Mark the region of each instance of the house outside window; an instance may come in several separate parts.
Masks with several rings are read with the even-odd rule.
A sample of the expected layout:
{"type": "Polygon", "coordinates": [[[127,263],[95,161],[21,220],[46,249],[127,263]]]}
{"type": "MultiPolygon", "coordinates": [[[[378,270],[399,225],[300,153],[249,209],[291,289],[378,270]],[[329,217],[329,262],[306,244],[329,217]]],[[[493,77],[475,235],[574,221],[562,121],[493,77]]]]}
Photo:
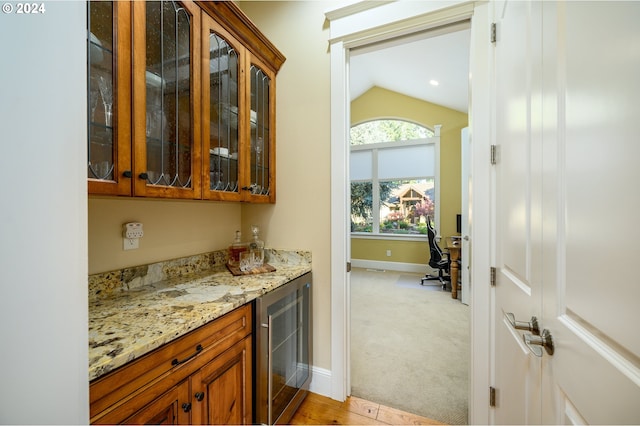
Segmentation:
{"type": "Polygon", "coordinates": [[[428,217],[433,221],[436,215],[437,201],[436,175],[438,148],[434,132],[426,127],[401,120],[376,120],[352,126],[350,135],[351,151],[350,162],[351,188],[351,235],[366,235],[402,237],[426,235],[426,222],[428,217]]]}

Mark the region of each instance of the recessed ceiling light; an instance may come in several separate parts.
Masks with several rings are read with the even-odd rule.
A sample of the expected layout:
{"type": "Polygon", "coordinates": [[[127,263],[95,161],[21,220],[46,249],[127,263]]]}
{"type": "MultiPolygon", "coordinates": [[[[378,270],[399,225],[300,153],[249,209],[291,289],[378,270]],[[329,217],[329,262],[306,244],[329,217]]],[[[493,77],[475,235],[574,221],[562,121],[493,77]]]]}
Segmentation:
{"type": "Polygon", "coordinates": [[[439,84],[439,82],[435,80],[430,80],[430,82],[429,83],[434,86],[438,86],[439,84]]]}

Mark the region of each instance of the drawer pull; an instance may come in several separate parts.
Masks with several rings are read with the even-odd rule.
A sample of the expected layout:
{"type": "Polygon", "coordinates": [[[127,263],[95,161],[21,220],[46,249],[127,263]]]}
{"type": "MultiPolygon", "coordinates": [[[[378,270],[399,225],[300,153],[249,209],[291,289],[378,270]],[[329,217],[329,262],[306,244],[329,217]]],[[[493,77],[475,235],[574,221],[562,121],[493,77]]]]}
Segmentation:
{"type": "Polygon", "coordinates": [[[183,411],[186,413],[188,413],[191,409],[192,406],[191,403],[183,403],[182,406],[183,411]]]}
{"type": "Polygon", "coordinates": [[[194,395],[196,399],[199,402],[203,400],[205,395],[204,392],[198,392],[194,395]]]}
{"type": "Polygon", "coordinates": [[[194,357],[200,352],[204,349],[203,348],[202,345],[198,344],[196,348],[196,350],[193,354],[182,360],[174,359],[171,361],[172,366],[176,366],[186,362],[187,361],[194,357]]]}

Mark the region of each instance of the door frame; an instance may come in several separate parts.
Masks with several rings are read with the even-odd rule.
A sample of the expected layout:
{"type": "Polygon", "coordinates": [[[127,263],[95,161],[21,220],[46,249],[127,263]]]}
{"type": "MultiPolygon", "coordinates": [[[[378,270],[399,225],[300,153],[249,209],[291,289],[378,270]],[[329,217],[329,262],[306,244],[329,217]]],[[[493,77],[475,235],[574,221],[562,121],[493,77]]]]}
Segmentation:
{"type": "Polygon", "coordinates": [[[469,131],[473,185],[469,216],[471,223],[471,300],[470,331],[471,337],[469,403],[469,423],[474,424],[489,424],[492,416],[489,407],[489,388],[492,376],[491,347],[492,293],[489,281],[493,249],[491,210],[493,175],[490,160],[492,137],[492,95],[493,85],[490,5],[486,2],[461,2],[443,4],[438,2],[360,2],[326,12],[326,17],[330,23],[331,97],[331,368],[331,397],[343,402],[350,393],[350,323],[349,276],[346,265],[350,260],[348,171],[349,151],[348,136],[350,117],[349,80],[349,55],[350,49],[467,20],[471,20],[469,131]]]}

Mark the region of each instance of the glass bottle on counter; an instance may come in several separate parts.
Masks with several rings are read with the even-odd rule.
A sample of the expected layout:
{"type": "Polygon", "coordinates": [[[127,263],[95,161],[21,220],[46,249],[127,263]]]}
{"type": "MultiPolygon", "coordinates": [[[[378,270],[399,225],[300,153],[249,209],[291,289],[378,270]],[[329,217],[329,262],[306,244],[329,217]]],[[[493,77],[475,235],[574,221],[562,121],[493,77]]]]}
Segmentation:
{"type": "Polygon", "coordinates": [[[236,230],[236,234],[234,242],[229,246],[228,253],[228,264],[234,266],[239,265],[240,253],[244,252],[248,250],[247,244],[241,241],[241,232],[236,230]]]}
{"type": "Polygon", "coordinates": [[[251,230],[253,235],[253,239],[249,244],[249,248],[254,254],[254,262],[256,266],[262,266],[264,262],[264,242],[259,239],[259,227],[256,225],[252,225],[251,230]]]}

